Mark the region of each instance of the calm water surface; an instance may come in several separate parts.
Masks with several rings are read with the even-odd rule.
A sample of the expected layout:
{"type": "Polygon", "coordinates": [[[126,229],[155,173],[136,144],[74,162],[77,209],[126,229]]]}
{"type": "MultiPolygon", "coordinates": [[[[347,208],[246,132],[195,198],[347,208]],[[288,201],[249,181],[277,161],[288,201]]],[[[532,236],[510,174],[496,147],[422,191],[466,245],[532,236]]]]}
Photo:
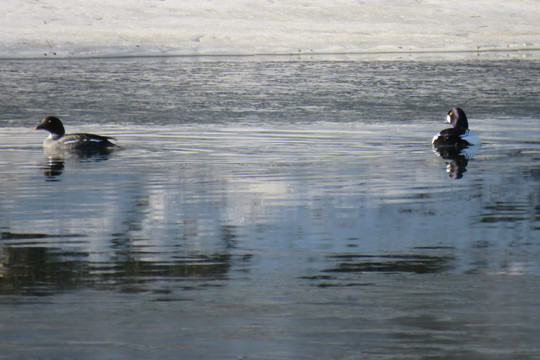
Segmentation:
{"type": "Polygon", "coordinates": [[[385,61],[306,61],[171,59],[0,62],[0,131],[0,358],[151,359],[396,359],[537,359],[540,355],[540,114],[537,60],[385,61]],[[45,133],[31,130],[44,115],[58,114],[70,132],[86,131],[115,136],[124,149],[106,156],[83,158],[75,156],[49,157],[41,149],[45,133]],[[431,137],[446,126],[442,123],[448,108],[461,105],[484,142],[471,160],[440,158],[430,147],[431,137]]]}

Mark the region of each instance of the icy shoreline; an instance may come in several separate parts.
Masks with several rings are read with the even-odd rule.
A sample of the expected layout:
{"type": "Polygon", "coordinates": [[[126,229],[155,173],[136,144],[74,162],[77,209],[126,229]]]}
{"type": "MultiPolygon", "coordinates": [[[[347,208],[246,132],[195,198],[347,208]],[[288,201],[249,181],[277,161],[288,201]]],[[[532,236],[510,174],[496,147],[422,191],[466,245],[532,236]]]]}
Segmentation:
{"type": "Polygon", "coordinates": [[[3,4],[5,16],[1,26],[3,35],[0,41],[0,59],[121,57],[146,56],[241,55],[387,54],[510,52],[540,50],[540,26],[536,25],[540,12],[540,2],[519,0],[513,2],[456,0],[450,3],[437,1],[375,0],[370,2],[281,0],[258,1],[232,0],[213,1],[185,0],[181,2],[124,0],[112,3],[101,0],[86,1],[76,0],[66,3],[55,0],[39,0],[20,2],[10,0],[3,4]]]}

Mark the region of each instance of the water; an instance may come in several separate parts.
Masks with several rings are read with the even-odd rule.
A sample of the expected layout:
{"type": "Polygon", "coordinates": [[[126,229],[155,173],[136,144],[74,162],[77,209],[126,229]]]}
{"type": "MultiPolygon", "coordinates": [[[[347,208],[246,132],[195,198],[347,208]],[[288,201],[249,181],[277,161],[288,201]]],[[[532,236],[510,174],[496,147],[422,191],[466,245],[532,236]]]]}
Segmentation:
{"type": "Polygon", "coordinates": [[[391,359],[396,358],[533,359],[539,356],[540,194],[540,125],[536,74],[540,68],[538,60],[370,61],[297,61],[293,59],[171,58],[161,59],[1,62],[0,162],[0,346],[3,358],[56,358],[107,359],[135,358],[282,359],[391,359]],[[31,130],[45,115],[60,115],[69,131],[85,131],[115,136],[124,149],[106,156],[50,158],[40,148],[46,133],[31,130]],[[430,146],[431,137],[441,129],[446,111],[453,105],[463,106],[484,144],[455,180],[446,169],[456,165],[435,155],[430,146]]]}

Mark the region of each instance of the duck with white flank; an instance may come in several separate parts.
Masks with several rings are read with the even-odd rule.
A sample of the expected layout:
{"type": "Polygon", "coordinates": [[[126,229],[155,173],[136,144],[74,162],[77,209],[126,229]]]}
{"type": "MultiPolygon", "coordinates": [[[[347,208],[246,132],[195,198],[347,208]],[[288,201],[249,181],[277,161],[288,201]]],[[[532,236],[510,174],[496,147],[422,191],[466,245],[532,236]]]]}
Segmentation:
{"type": "Polygon", "coordinates": [[[453,127],[443,130],[433,137],[432,143],[434,147],[438,148],[443,147],[449,147],[464,148],[468,146],[476,146],[481,144],[481,140],[476,133],[468,128],[468,121],[465,113],[461,108],[455,107],[448,112],[446,119],[453,127]]]}
{"type": "Polygon", "coordinates": [[[65,134],[65,130],[61,120],[54,116],[48,116],[43,119],[41,123],[34,128],[36,130],[42,129],[50,132],[49,136],[43,142],[44,149],[51,152],[73,151],[84,152],[106,152],[115,148],[120,148],[120,147],[108,140],[115,138],[85,133],[65,134]]]}

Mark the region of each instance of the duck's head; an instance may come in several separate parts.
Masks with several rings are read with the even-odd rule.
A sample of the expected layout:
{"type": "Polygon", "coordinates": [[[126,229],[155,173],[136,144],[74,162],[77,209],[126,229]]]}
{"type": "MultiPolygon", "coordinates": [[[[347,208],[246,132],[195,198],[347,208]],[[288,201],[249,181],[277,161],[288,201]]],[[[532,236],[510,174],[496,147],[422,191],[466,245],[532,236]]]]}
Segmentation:
{"type": "Polygon", "coordinates": [[[446,118],[447,122],[451,124],[454,128],[461,128],[468,129],[468,122],[467,117],[465,113],[461,108],[455,107],[454,106],[448,113],[446,118]]]}
{"type": "Polygon", "coordinates": [[[64,135],[65,134],[65,130],[61,121],[57,117],[53,116],[48,116],[43,119],[41,123],[34,128],[34,130],[40,130],[40,129],[48,131],[54,136],[56,137],[60,137],[64,135]]]}

